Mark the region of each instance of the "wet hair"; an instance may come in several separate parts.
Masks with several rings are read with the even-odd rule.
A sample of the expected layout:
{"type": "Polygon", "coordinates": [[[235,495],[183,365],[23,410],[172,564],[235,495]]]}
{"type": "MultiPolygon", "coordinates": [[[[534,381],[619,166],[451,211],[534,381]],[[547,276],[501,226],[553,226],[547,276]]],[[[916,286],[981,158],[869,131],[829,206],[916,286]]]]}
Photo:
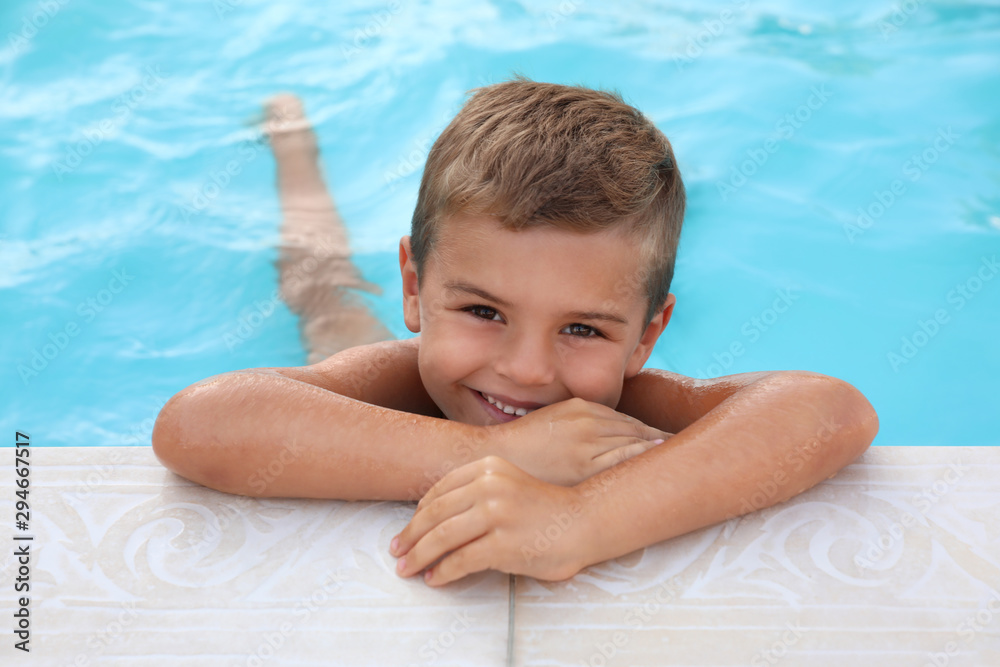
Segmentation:
{"type": "Polygon", "coordinates": [[[520,77],[512,80],[472,90],[470,98],[432,146],[424,171],[411,226],[411,246],[419,280],[429,255],[433,253],[441,221],[456,215],[490,215],[504,228],[515,231],[538,226],[549,226],[582,233],[621,228],[633,235],[639,246],[639,277],[623,277],[623,289],[644,288],[648,297],[647,324],[663,305],[669,292],[685,207],[685,191],[669,140],[650,120],[615,93],[580,87],[536,82],[520,77]]]}

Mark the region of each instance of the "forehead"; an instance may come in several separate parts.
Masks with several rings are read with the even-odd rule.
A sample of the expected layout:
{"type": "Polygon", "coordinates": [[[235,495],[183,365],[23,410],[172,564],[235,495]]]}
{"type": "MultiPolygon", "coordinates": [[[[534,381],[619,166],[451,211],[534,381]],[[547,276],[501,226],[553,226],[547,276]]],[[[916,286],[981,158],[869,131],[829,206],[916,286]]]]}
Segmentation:
{"type": "Polygon", "coordinates": [[[588,233],[582,233],[550,226],[539,226],[517,231],[505,229],[491,216],[466,216],[443,219],[437,231],[428,273],[444,280],[478,280],[510,293],[537,296],[552,294],[565,300],[597,302],[620,302],[621,308],[630,308],[637,303],[643,308],[645,303],[645,275],[640,244],[636,237],[620,228],[588,233]]]}

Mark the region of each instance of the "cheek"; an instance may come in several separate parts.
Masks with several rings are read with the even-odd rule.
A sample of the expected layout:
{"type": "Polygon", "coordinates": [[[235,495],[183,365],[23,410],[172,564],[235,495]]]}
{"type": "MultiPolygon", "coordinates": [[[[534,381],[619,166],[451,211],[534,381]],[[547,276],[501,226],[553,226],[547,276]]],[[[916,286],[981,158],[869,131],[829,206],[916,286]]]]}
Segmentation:
{"type": "Polygon", "coordinates": [[[430,322],[421,338],[421,362],[439,382],[451,382],[460,380],[488,363],[488,352],[491,348],[490,338],[484,328],[447,318],[437,318],[430,322]]]}
{"type": "Polygon", "coordinates": [[[563,374],[565,385],[572,395],[589,401],[606,405],[615,409],[620,397],[624,373],[624,363],[620,352],[616,350],[591,350],[586,353],[579,349],[572,355],[567,355],[563,368],[563,374]]]}

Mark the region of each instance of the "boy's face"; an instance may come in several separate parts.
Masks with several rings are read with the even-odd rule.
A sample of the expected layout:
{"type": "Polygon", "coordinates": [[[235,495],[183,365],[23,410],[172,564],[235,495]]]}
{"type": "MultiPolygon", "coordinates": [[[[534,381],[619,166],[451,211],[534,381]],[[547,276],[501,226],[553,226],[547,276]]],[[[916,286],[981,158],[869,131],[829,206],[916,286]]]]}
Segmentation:
{"type": "Polygon", "coordinates": [[[539,407],[576,397],[616,408],[624,380],[640,371],[671,314],[674,298],[671,294],[664,309],[645,327],[647,300],[636,240],[616,230],[584,234],[544,226],[516,232],[503,229],[491,216],[457,216],[442,222],[436,233],[435,252],[427,259],[419,286],[407,236],[401,240],[400,252],[406,325],[411,331],[420,332],[419,371],[426,390],[448,419],[478,425],[502,423],[539,407]]]}

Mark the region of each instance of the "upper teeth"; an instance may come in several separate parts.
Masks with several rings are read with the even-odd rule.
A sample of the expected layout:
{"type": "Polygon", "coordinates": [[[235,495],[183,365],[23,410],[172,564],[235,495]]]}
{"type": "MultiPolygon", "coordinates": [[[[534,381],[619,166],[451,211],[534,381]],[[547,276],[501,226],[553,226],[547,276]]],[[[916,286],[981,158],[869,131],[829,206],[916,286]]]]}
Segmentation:
{"type": "Polygon", "coordinates": [[[516,408],[512,406],[503,404],[502,402],[493,397],[483,393],[484,398],[490,403],[505,413],[520,416],[527,415],[531,410],[523,408],[516,408]]]}

